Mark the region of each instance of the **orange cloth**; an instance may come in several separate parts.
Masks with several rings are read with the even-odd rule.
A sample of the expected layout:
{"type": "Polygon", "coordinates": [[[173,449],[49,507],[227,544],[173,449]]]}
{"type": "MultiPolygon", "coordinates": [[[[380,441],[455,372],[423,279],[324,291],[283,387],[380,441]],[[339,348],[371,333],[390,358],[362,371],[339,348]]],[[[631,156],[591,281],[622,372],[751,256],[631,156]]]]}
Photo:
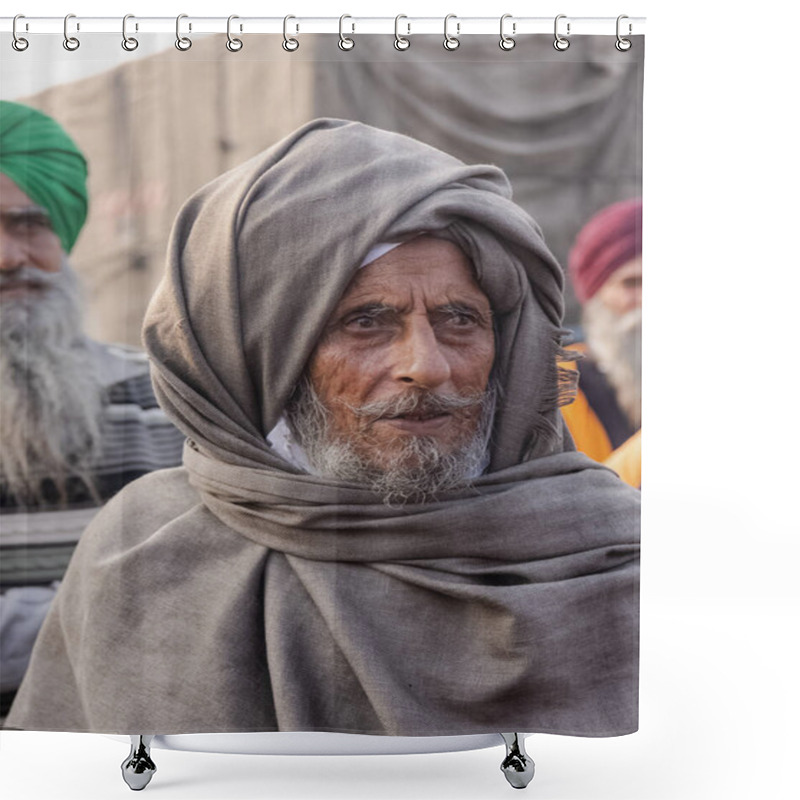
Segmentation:
{"type": "Polygon", "coordinates": [[[615,471],[623,481],[636,488],[641,487],[641,430],[639,430],[617,449],[604,461],[605,465],[615,471]]]}
{"type": "Polygon", "coordinates": [[[574,402],[561,408],[562,412],[577,449],[596,461],[603,462],[610,456],[613,450],[610,440],[601,422],[589,404],[586,396],[579,388],[574,402]]]}
{"type": "MultiPolygon", "coordinates": [[[[563,415],[577,450],[602,463],[615,471],[623,481],[636,488],[641,487],[641,432],[640,430],[614,451],[608,435],[600,419],[592,409],[585,394],[579,388],[575,401],[561,409],[563,415]]],[[[585,345],[575,344],[566,348],[580,352],[585,352],[585,345]]],[[[572,369],[577,368],[574,362],[562,362],[560,366],[572,369]]]]}

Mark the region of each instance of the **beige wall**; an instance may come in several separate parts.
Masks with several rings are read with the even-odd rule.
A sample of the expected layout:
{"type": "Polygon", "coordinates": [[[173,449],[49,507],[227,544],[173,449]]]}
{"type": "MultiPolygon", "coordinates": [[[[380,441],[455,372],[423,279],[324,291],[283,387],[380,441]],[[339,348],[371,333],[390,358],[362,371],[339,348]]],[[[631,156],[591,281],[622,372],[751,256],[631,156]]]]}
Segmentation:
{"type": "Polygon", "coordinates": [[[147,303],[162,274],[170,228],[176,212],[191,193],[222,172],[269,146],[312,117],[311,62],[284,54],[278,36],[249,41],[243,53],[227,53],[223,36],[197,40],[189,52],[170,51],[117,67],[84,80],[62,85],[21,100],[54,116],[74,138],[89,160],[90,214],[71,258],[86,284],[89,332],[100,339],[138,344],[142,317],[147,303]]]}
{"type": "MultiPolygon", "coordinates": [[[[320,115],[350,118],[409,134],[473,163],[489,161],[503,167],[512,181],[516,200],[540,222],[549,245],[563,265],[575,234],[594,211],[612,202],[641,193],[641,112],[643,41],[623,55],[613,49],[613,37],[578,37],[566,54],[555,52],[550,37],[532,37],[510,53],[500,51],[495,37],[470,37],[456,53],[447,53],[436,38],[416,40],[409,52],[397,53],[390,37],[362,37],[350,53],[337,49],[335,36],[305,36],[298,51],[289,55],[281,49],[281,36],[251,36],[238,54],[224,49],[225,36],[197,37],[189,52],[170,49],[22,99],[56,117],[74,137],[90,161],[90,216],[73,254],[74,264],[85,280],[89,307],[88,330],[99,339],[137,344],[146,304],[162,274],[170,227],[177,210],[192,192],[217,175],[271,145],[303,123],[320,115]]],[[[568,293],[568,321],[577,320],[578,306],[568,293]]]]}

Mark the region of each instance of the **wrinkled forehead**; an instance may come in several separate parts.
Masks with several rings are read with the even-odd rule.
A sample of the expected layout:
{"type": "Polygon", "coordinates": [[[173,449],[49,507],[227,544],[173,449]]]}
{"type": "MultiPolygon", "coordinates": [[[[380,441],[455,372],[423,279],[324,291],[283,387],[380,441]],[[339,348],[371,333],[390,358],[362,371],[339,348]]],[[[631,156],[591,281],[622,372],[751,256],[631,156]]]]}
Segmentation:
{"type": "Polygon", "coordinates": [[[421,233],[404,242],[380,243],[372,248],[364,259],[346,287],[338,305],[385,292],[402,289],[451,296],[454,300],[460,295],[475,299],[489,307],[490,303],[477,281],[476,271],[471,260],[458,245],[447,239],[436,237],[426,233],[421,233]]]}
{"type": "MultiPolygon", "coordinates": [[[[401,253],[413,254],[413,257],[419,257],[419,248],[410,248],[406,245],[415,244],[431,244],[428,240],[434,240],[444,242],[451,242],[448,237],[425,231],[421,231],[405,237],[401,241],[381,242],[373,245],[358,267],[360,271],[398,248],[405,248],[401,253]]],[[[456,245],[455,246],[463,255],[463,250],[456,245]]],[[[474,267],[470,262],[470,266],[474,273],[474,267]]]]}
{"type": "Polygon", "coordinates": [[[0,205],[5,209],[28,209],[40,211],[46,213],[46,211],[32,200],[15,181],[3,172],[0,172],[0,205]]]}

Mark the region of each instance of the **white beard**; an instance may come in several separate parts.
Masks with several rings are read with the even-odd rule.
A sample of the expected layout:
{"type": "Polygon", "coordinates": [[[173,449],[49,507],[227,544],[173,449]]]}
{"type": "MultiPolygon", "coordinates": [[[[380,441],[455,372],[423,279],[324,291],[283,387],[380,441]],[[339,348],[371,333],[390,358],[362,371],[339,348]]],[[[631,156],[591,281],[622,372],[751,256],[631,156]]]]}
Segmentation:
{"type": "MultiPolygon", "coordinates": [[[[59,273],[45,273],[37,269],[23,268],[24,276],[45,286],[40,292],[0,303],[0,383],[3,389],[0,404],[0,475],[7,491],[22,503],[33,505],[43,503],[42,480],[52,479],[60,502],[65,502],[67,477],[81,478],[96,499],[97,495],[89,470],[100,451],[103,389],[81,330],[82,310],[77,276],[65,260],[59,273]]],[[[23,276],[14,273],[13,280],[23,276]]]]}
{"type": "Polygon", "coordinates": [[[444,491],[469,485],[470,480],[481,474],[488,461],[488,450],[496,406],[497,390],[493,382],[482,396],[462,403],[480,406],[481,411],[474,434],[451,452],[444,452],[435,437],[410,437],[401,451],[388,463],[377,464],[363,455],[352,441],[345,440],[332,434],[329,423],[329,413],[307,379],[303,379],[287,411],[287,419],[293,434],[299,442],[314,473],[364,485],[380,496],[387,505],[400,505],[410,502],[428,502],[444,491]]]}
{"type": "Polygon", "coordinates": [[[640,307],[620,316],[609,309],[597,296],[585,303],[583,321],[587,345],[592,356],[614,390],[618,403],[635,430],[641,428],[641,337],[642,311],[640,307]]]}

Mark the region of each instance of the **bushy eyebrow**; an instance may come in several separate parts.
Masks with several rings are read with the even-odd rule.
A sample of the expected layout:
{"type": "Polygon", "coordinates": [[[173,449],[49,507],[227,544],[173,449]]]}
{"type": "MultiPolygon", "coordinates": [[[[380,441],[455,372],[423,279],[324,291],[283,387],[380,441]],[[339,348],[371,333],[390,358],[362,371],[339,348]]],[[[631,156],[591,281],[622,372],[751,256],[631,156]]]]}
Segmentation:
{"type": "MultiPolygon", "coordinates": [[[[401,307],[379,302],[368,302],[343,311],[338,317],[339,321],[352,316],[367,316],[373,318],[377,317],[384,313],[401,314],[407,310],[401,307]]],[[[490,324],[492,316],[491,310],[489,310],[488,316],[477,307],[467,303],[445,303],[430,310],[430,314],[441,314],[450,316],[465,315],[473,316],[483,324],[490,324]]]]}
{"type": "Polygon", "coordinates": [[[483,312],[476,306],[466,303],[448,303],[437,307],[432,311],[453,315],[466,314],[475,316],[480,320],[485,322],[491,319],[492,315],[491,309],[489,309],[488,316],[483,312]]]}
{"type": "Polygon", "coordinates": [[[34,205],[23,207],[15,207],[0,209],[0,218],[13,222],[18,221],[23,221],[26,219],[32,219],[50,224],[51,222],[49,214],[45,209],[39,206],[34,205]]]}
{"type": "Polygon", "coordinates": [[[369,302],[343,311],[340,318],[356,314],[371,316],[376,316],[381,313],[389,311],[392,312],[401,312],[400,308],[383,303],[377,302],[369,302]]]}

